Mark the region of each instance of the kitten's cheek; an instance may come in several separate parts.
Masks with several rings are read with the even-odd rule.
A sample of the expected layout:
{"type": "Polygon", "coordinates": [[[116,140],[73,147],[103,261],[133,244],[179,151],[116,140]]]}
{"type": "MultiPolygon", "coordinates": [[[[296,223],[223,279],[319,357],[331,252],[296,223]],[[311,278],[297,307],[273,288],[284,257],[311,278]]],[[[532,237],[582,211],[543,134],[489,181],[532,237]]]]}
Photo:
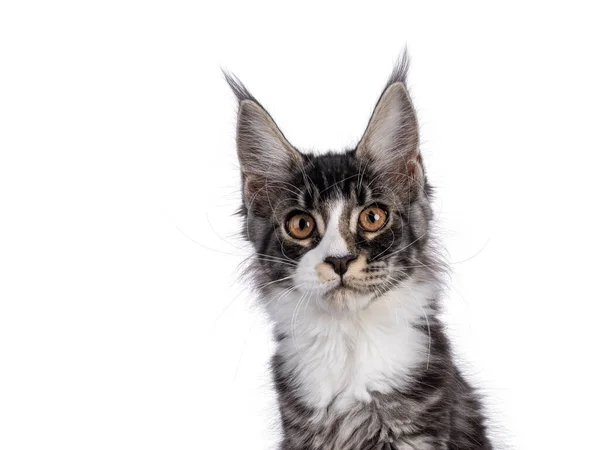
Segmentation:
{"type": "Polygon", "coordinates": [[[316,262],[313,254],[309,252],[301,258],[297,266],[294,277],[294,281],[297,287],[300,291],[307,292],[313,290],[315,285],[319,283],[318,275],[315,269],[316,262]]]}
{"type": "Polygon", "coordinates": [[[309,267],[299,267],[294,277],[294,282],[299,291],[309,293],[312,295],[322,296],[330,289],[339,283],[339,277],[336,276],[332,269],[330,269],[328,264],[318,264],[317,266],[309,267]]]}
{"type": "Polygon", "coordinates": [[[338,280],[339,278],[332,268],[330,264],[324,263],[320,263],[315,266],[315,271],[317,275],[318,279],[321,283],[326,283],[338,280]]]}
{"type": "Polygon", "coordinates": [[[304,292],[308,292],[312,290],[314,285],[318,283],[318,278],[315,271],[313,269],[309,268],[299,265],[294,275],[293,281],[295,285],[298,290],[304,292]]]}

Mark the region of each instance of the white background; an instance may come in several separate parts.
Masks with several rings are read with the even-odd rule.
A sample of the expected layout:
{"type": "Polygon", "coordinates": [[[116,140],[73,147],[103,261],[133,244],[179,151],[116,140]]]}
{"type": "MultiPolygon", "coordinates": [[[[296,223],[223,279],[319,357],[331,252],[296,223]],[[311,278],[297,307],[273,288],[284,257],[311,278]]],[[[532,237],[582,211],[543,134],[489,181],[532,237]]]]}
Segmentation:
{"type": "Polygon", "coordinates": [[[272,348],[268,325],[238,281],[238,265],[249,251],[236,237],[238,218],[232,215],[240,202],[234,142],[235,102],[220,74],[221,65],[235,72],[272,113],[292,143],[303,149],[341,149],[357,142],[397,55],[407,43],[412,56],[409,84],[422,124],[423,151],[431,182],[438,187],[436,208],[439,228],[455,274],[445,302],[449,330],[468,373],[486,396],[498,448],[539,449],[593,448],[598,445],[598,253],[599,249],[598,177],[600,85],[598,12],[569,1],[562,8],[549,3],[445,4],[282,2],[52,2],[4,1],[0,12],[0,449],[274,449],[278,430],[267,364],[272,348]]]}

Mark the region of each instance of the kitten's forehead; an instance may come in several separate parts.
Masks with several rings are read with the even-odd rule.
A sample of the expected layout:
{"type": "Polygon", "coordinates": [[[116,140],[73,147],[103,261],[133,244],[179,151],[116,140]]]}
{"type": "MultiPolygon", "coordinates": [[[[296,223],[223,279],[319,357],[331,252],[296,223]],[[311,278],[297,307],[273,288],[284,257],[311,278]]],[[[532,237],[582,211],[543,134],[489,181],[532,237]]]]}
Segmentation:
{"type": "Polygon", "coordinates": [[[347,222],[357,214],[353,214],[355,210],[359,205],[354,197],[345,197],[339,192],[337,196],[332,196],[320,202],[309,210],[317,219],[317,224],[319,231],[323,234],[332,227],[336,229],[346,237],[350,228],[347,222]]]}
{"type": "Polygon", "coordinates": [[[365,180],[369,178],[369,172],[365,162],[357,159],[354,150],[342,154],[306,155],[306,163],[298,177],[298,184],[301,188],[301,196],[300,203],[307,209],[319,210],[323,215],[328,216],[333,204],[337,204],[341,201],[356,203],[364,203],[368,198],[371,191],[365,180]]]}

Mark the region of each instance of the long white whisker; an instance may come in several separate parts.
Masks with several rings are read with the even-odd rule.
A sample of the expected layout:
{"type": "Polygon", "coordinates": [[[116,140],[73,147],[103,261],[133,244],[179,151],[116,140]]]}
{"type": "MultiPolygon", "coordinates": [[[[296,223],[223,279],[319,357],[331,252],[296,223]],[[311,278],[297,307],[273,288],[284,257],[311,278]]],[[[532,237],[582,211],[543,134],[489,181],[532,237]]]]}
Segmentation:
{"type": "Polygon", "coordinates": [[[295,285],[287,289],[271,298],[264,306],[266,308],[269,304],[275,300],[279,300],[278,301],[282,299],[288,295],[293,291],[301,286],[305,284],[306,283],[300,283],[302,284],[295,285]]]}
{"type": "Polygon", "coordinates": [[[260,289],[273,284],[291,279],[293,278],[293,274],[292,276],[289,276],[281,278],[276,280],[261,284],[262,285],[257,286],[258,289],[260,289]]]}
{"type": "Polygon", "coordinates": [[[177,227],[175,228],[185,237],[197,245],[208,250],[223,254],[228,255],[239,257],[245,255],[218,250],[205,245],[197,241],[185,233],[181,228],[177,227]]]}
{"type": "Polygon", "coordinates": [[[232,247],[233,247],[239,250],[244,250],[243,248],[230,242],[218,233],[212,224],[209,217],[209,213],[207,211],[206,215],[206,219],[209,226],[213,232],[219,239],[232,247]]]}
{"type": "Polygon", "coordinates": [[[384,256],[382,260],[388,259],[393,256],[407,249],[421,239],[430,232],[427,230],[421,235],[410,243],[404,247],[389,254],[384,256]]]}
{"type": "Polygon", "coordinates": [[[308,292],[307,292],[302,295],[302,296],[300,300],[296,305],[294,311],[292,315],[291,324],[291,330],[292,340],[296,349],[297,353],[300,353],[300,350],[297,345],[296,334],[295,325],[295,321],[299,310],[304,300],[308,296],[308,292]]]}

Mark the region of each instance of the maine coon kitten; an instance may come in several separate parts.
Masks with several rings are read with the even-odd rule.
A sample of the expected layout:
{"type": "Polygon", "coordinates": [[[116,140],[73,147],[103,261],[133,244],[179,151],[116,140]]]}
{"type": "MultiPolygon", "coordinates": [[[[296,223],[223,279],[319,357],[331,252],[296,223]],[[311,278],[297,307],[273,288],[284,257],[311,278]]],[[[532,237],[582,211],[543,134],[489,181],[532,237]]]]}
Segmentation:
{"type": "Polygon", "coordinates": [[[261,299],[274,325],[277,349],[271,363],[283,429],[282,450],[490,449],[479,399],[454,364],[450,346],[438,317],[439,279],[444,267],[436,258],[435,244],[430,235],[432,215],[430,191],[420,153],[417,119],[406,87],[407,59],[406,54],[392,73],[358,145],[344,153],[308,154],[299,152],[286,139],[270,115],[236,78],[225,75],[238,100],[237,148],[241,171],[243,199],[244,237],[253,244],[255,254],[249,266],[261,299]]]}

